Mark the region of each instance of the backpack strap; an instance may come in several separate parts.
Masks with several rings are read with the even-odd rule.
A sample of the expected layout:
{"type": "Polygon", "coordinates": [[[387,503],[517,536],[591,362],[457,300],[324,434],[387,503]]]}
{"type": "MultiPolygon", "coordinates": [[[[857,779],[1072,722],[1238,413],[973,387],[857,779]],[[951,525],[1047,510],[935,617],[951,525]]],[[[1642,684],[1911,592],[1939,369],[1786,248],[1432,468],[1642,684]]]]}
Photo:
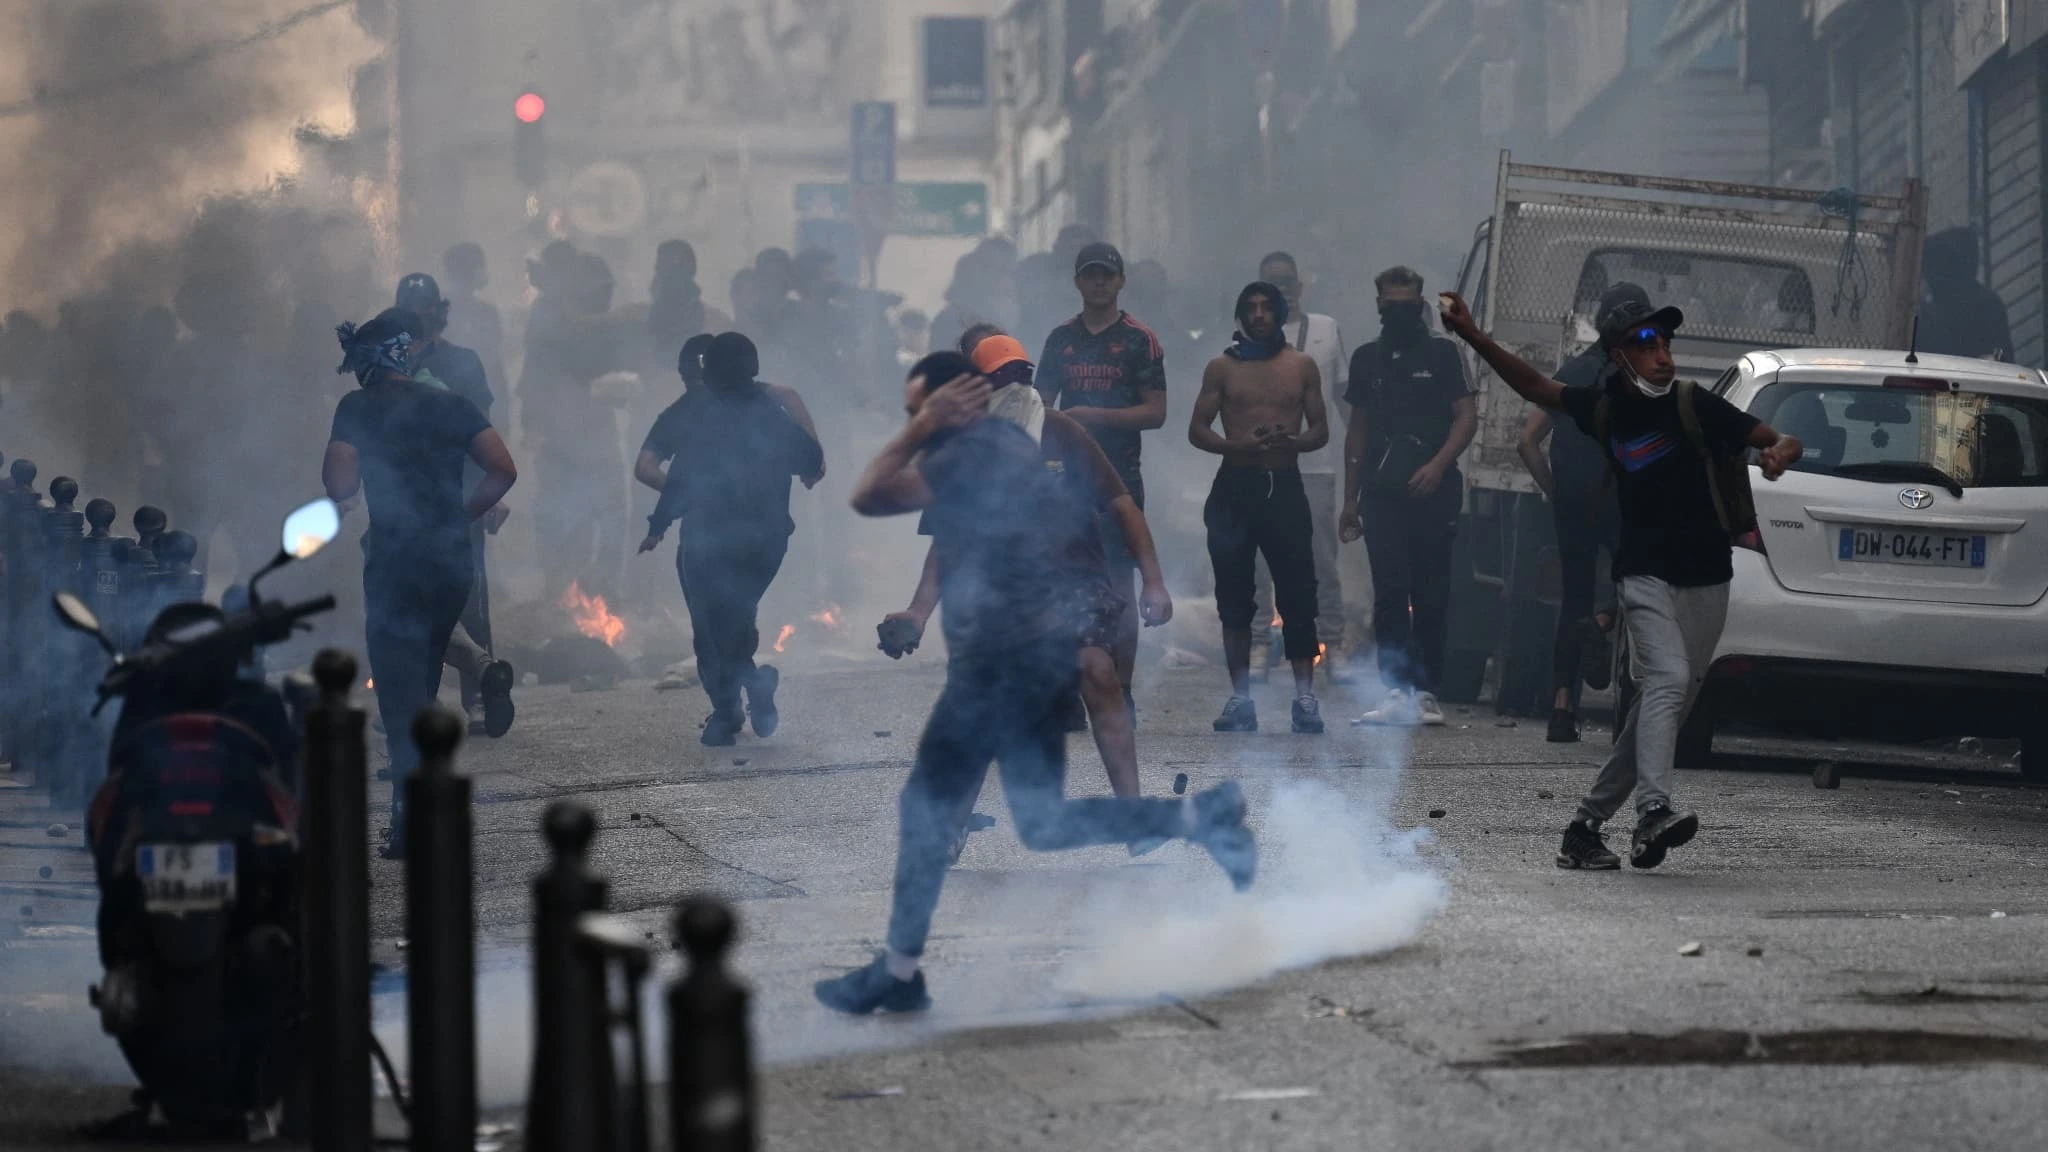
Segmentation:
{"type": "Polygon", "coordinates": [[[1710,494],[1720,525],[1724,532],[1732,532],[1730,515],[1721,487],[1719,472],[1698,415],[1695,398],[1696,384],[1689,380],[1679,380],[1674,384],[1677,409],[1684,434],[1705,468],[1710,494]]]}

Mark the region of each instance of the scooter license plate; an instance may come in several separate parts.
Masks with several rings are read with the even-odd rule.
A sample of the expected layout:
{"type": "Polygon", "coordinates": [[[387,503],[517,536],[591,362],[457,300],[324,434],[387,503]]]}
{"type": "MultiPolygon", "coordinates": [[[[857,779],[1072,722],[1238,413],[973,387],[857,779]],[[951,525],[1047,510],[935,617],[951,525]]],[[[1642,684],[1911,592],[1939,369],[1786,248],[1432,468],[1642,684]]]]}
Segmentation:
{"type": "Polygon", "coordinates": [[[232,902],[236,894],[236,849],[234,843],[194,843],[186,844],[141,844],[136,848],[136,873],[143,886],[146,912],[175,914],[218,910],[232,902]]]}

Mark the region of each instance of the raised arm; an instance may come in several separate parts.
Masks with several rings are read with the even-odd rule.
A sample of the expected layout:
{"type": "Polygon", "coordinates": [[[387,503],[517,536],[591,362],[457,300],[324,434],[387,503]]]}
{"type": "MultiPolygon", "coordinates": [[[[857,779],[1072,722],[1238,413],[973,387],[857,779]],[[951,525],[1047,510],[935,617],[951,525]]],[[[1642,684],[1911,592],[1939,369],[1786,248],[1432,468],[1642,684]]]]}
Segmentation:
{"type": "MultiPolygon", "coordinates": [[[[1445,327],[1467,343],[1491,367],[1504,383],[1526,399],[1546,409],[1561,409],[1564,386],[1500,345],[1479,328],[1466,303],[1455,293],[1443,293],[1446,304],[1441,316],[1445,327]]],[[[1466,444],[1470,441],[1471,431],[1466,432],[1466,444]]]]}

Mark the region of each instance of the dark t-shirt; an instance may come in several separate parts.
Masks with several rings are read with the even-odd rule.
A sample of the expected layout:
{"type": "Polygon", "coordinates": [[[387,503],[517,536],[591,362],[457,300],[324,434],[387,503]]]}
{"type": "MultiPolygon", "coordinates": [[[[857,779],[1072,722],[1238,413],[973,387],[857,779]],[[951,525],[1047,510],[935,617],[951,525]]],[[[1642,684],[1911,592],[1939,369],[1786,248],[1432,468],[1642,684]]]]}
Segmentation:
{"type": "MultiPolygon", "coordinates": [[[[1052,331],[1036,368],[1036,383],[1042,394],[1062,411],[1078,407],[1127,408],[1142,405],[1148,392],[1166,390],[1163,348],[1154,332],[1123,312],[1116,321],[1099,333],[1091,333],[1078,315],[1052,331]]],[[[1143,506],[1140,431],[1092,427],[1088,429],[1134,498],[1143,506]]]]}
{"type": "Polygon", "coordinates": [[[708,387],[692,389],[658,417],[642,449],[674,462],[650,524],[658,532],[680,517],[685,534],[717,533],[737,538],[751,536],[786,537],[795,530],[788,510],[793,476],[815,474],[822,463],[822,448],[785,410],[765,388],[758,385],[729,392],[708,387]]]}
{"type": "Polygon", "coordinates": [[[451,391],[409,380],[385,382],[358,389],[343,397],[336,409],[329,439],[355,447],[371,525],[369,537],[377,551],[433,560],[460,555],[465,564],[469,555],[469,520],[465,514],[464,468],[473,439],[491,426],[475,405],[451,391]]]}
{"type": "Polygon", "coordinates": [[[1046,576],[1057,569],[1055,557],[1065,533],[1049,529],[1042,511],[1057,500],[1058,483],[1040,448],[1017,425],[984,418],[925,452],[918,466],[935,499],[923,518],[938,554],[944,631],[950,662],[1002,660],[1037,651],[1051,640],[1073,635],[1061,612],[1068,598],[1063,582],[1046,576]]]}
{"type": "MultiPolygon", "coordinates": [[[[1462,361],[1450,340],[1432,337],[1427,342],[1404,346],[1380,340],[1363,345],[1352,354],[1345,401],[1366,414],[1368,437],[1361,479],[1370,489],[1373,469],[1390,454],[1405,467],[1411,459],[1417,468],[1442,448],[1451,435],[1457,401],[1470,393],[1462,361]]],[[[1455,489],[1459,478],[1455,467],[1447,473],[1443,486],[1455,489]]]]}
{"type": "MultiPolygon", "coordinates": [[[[1056,411],[1047,410],[1039,447],[1044,470],[1054,481],[1047,493],[1050,501],[1044,509],[1044,522],[1054,536],[1052,551],[1055,579],[1108,580],[1110,576],[1099,519],[1115,500],[1128,494],[1128,489],[1084,426],[1056,411]]],[[[920,518],[919,534],[932,536],[930,510],[920,518]]]]}
{"type": "MultiPolygon", "coordinates": [[[[1582,432],[1568,419],[1553,419],[1548,456],[1561,505],[1579,509],[1605,487],[1605,499],[1613,501],[1612,484],[1603,484],[1602,478],[1607,466],[1605,454],[1589,434],[1582,432]]],[[[1595,389],[1612,365],[1603,349],[1597,344],[1559,366],[1554,378],[1569,388],[1595,389]]]]}
{"type": "MultiPolygon", "coordinates": [[[[1731,544],[1715,510],[1706,464],[1685,434],[1674,391],[1658,399],[1645,396],[1619,373],[1609,373],[1601,388],[1566,388],[1563,401],[1565,413],[1589,436],[1594,435],[1600,395],[1610,396],[1606,451],[1613,463],[1621,521],[1621,541],[1613,566],[1613,577],[1650,576],[1680,587],[1708,586],[1732,580],[1731,544]]],[[[1701,430],[1714,454],[1734,453],[1760,422],[1702,387],[1693,389],[1694,403],[1701,430]]]]}
{"type": "Polygon", "coordinates": [[[477,353],[468,348],[436,340],[424,354],[414,359],[413,378],[420,383],[442,386],[468,400],[488,419],[493,403],[493,397],[482,360],[477,353]]]}

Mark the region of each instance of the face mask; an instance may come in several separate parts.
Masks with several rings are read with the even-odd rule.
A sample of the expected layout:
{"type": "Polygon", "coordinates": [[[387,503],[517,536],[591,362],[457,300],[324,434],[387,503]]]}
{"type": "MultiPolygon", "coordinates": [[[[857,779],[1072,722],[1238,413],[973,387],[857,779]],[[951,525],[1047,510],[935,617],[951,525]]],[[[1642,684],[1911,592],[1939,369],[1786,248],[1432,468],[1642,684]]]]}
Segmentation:
{"type": "Polygon", "coordinates": [[[1643,396],[1654,399],[1664,397],[1671,391],[1672,383],[1668,381],[1662,385],[1654,385],[1637,374],[1631,366],[1624,362],[1622,366],[1623,371],[1632,384],[1643,396]]]}
{"type": "Polygon", "coordinates": [[[1424,302],[1418,299],[1388,302],[1380,305],[1379,311],[1385,329],[1392,331],[1412,332],[1426,328],[1424,317],[1424,302]]]}

